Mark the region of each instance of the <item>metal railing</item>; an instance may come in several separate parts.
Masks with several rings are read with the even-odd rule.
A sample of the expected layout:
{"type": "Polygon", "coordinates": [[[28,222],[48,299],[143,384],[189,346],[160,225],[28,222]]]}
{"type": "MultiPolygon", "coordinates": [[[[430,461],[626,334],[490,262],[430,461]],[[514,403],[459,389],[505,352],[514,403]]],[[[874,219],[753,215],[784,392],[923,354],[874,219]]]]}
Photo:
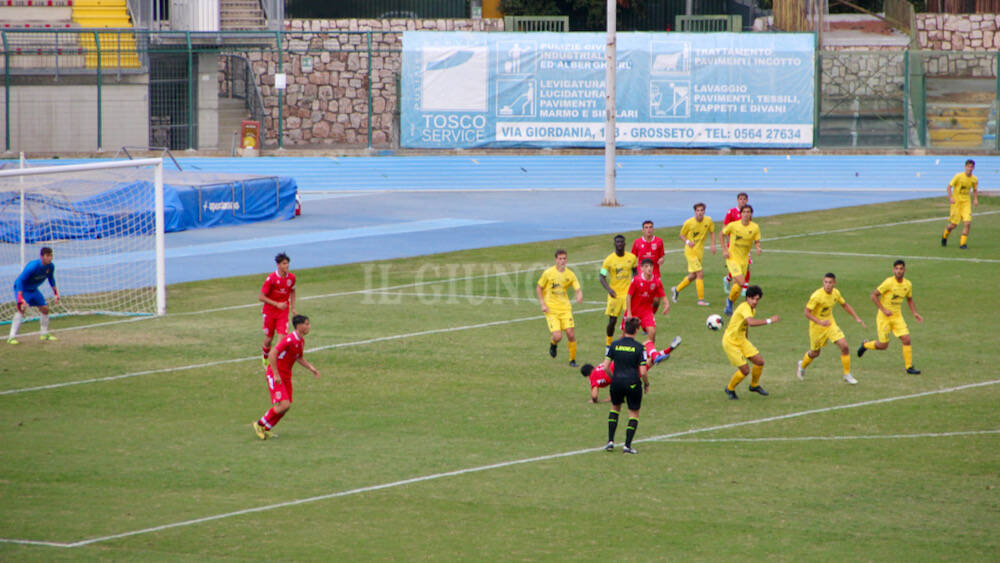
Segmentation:
{"type": "Polygon", "coordinates": [[[680,15],[676,17],[676,27],[678,31],[685,32],[742,32],[743,27],[741,15],[737,14],[735,15],[680,15]]]}
{"type": "MultiPolygon", "coordinates": [[[[399,140],[400,76],[402,45],[401,32],[237,32],[207,34],[111,30],[21,31],[1,31],[2,46],[4,150],[21,150],[26,138],[38,137],[27,116],[52,114],[50,103],[76,107],[73,120],[89,126],[74,137],[80,150],[92,150],[106,139],[105,130],[121,126],[120,115],[137,115],[149,132],[146,139],[123,141],[108,137],[107,146],[146,144],[168,146],[173,150],[198,147],[198,127],[211,126],[212,120],[198,115],[199,92],[208,88],[243,98],[262,131],[263,146],[393,148],[399,140]],[[45,75],[54,79],[46,89],[64,86],[68,97],[85,90],[87,103],[66,97],[57,101],[42,100],[37,94],[25,95],[45,75]],[[128,114],[120,97],[107,95],[111,88],[145,89],[147,73],[149,86],[134,99],[128,114]],[[107,33],[123,37],[114,50],[106,51],[107,33]],[[284,73],[288,78],[287,89],[275,89],[275,76],[284,73]],[[134,35],[134,48],[126,50],[124,36],[134,35]],[[81,45],[78,37],[89,34],[93,44],[81,45]],[[123,62],[130,56],[140,66],[130,67],[123,62]],[[198,60],[212,64],[199,72],[198,60]],[[217,74],[212,57],[222,63],[217,74]],[[168,73],[162,68],[167,62],[174,65],[168,73]],[[59,81],[65,75],[73,75],[73,80],[59,81]]],[[[822,148],[853,147],[893,148],[960,147],[1000,151],[995,131],[1000,94],[997,72],[1000,52],[889,51],[820,51],[816,51],[815,146],[822,148]]],[[[217,144],[228,144],[228,136],[217,144]]]]}
{"type": "Polygon", "coordinates": [[[220,56],[222,78],[220,82],[220,96],[242,99],[251,118],[260,124],[260,138],[266,138],[265,119],[266,112],[258,84],[259,79],[254,73],[250,63],[245,56],[228,54],[220,56]]]}
{"type": "Polygon", "coordinates": [[[506,16],[504,19],[504,30],[510,32],[569,32],[569,16],[506,16]]]}

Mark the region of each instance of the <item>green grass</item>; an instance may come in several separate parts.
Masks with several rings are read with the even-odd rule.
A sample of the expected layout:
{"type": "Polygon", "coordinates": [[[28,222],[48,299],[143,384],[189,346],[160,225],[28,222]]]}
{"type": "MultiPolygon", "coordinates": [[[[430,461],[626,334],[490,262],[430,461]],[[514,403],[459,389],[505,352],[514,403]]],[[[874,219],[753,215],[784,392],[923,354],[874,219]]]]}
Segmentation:
{"type": "MultiPolygon", "coordinates": [[[[721,310],[722,254],[707,257],[706,287],[712,310],[696,307],[693,285],[659,324],[661,342],[681,333],[685,342],[669,361],[652,370],[652,390],[644,400],[638,440],[695,430],[672,440],[638,442],[639,456],[582,451],[604,445],[607,405],[591,406],[584,378],[567,366],[565,343],[557,360],[548,358],[546,327],[532,298],[534,282],[557,246],[564,247],[585,288],[577,319],[581,360],[598,362],[603,352],[604,300],[595,262],[611,251],[610,235],[299,271],[299,310],[312,317],[308,357],[324,374],[318,381],[296,369],[296,402],[273,441],[258,442],[249,426],[269,403],[259,362],[258,275],[170,286],[168,317],[59,332],[59,342],[43,344],[26,335],[21,346],[0,349],[0,392],[150,371],[145,375],[0,395],[0,538],[72,543],[382,484],[537,457],[541,459],[122,537],[71,548],[0,543],[0,560],[452,560],[767,559],[790,560],[988,560],[1000,553],[1000,435],[970,432],[1000,430],[1000,384],[831,410],[824,409],[999,380],[995,289],[1000,271],[1000,213],[976,216],[969,251],[937,244],[944,221],[911,222],[946,215],[940,199],[762,218],[764,255],[754,258],[753,280],[765,289],[758,315],[781,314],[782,322],[750,332],[767,363],[761,383],[773,394],[765,399],[740,389],[741,401],[728,402],[721,390],[732,372],[714,333],[703,327],[706,314],[721,310]],[[836,272],[843,294],[869,325],[864,329],[838,308],[836,316],[852,348],[876,333],[870,292],[887,276],[896,257],[905,257],[922,325],[905,311],[921,376],[904,374],[899,342],[852,362],[859,386],[842,384],[836,347],[827,347],[799,383],[793,369],[809,343],[802,308],[826,271],[836,272]],[[406,285],[383,297],[352,292],[370,287],[406,285]],[[780,238],[835,229],[858,229],[840,233],[780,238]],[[767,441],[705,441],[737,438],[785,438],[767,441]]],[[[685,262],[675,252],[666,258],[666,285],[679,282],[685,262]]],[[[94,317],[53,320],[56,329],[105,321],[94,317]]],[[[998,212],[1000,198],[982,197],[978,212],[998,212]]],[[[658,232],[672,241],[674,226],[658,232]]]]}

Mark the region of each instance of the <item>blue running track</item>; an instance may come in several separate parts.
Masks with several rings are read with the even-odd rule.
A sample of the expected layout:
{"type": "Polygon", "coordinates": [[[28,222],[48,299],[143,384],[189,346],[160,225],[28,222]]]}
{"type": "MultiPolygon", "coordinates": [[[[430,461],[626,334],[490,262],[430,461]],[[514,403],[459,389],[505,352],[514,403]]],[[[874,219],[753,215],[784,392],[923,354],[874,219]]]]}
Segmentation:
{"type": "MultiPolygon", "coordinates": [[[[735,203],[735,193],[746,190],[758,216],[939,196],[943,198],[949,178],[963,169],[964,156],[640,155],[617,157],[617,193],[621,208],[600,207],[604,184],[603,155],[474,156],[178,158],[183,170],[290,176],[296,179],[303,198],[303,215],[293,220],[172,233],[167,236],[167,283],[269,272],[273,267],[273,254],[283,250],[291,256],[294,269],[376,260],[613,232],[638,231],[642,221],[650,218],[660,227],[679,225],[692,214],[691,204],[702,200],[716,219],[735,203]]],[[[1000,182],[1000,157],[976,157],[981,189],[994,189],[1000,182]]],[[[61,159],[31,161],[31,165],[66,164],[89,161],[61,159]]]]}

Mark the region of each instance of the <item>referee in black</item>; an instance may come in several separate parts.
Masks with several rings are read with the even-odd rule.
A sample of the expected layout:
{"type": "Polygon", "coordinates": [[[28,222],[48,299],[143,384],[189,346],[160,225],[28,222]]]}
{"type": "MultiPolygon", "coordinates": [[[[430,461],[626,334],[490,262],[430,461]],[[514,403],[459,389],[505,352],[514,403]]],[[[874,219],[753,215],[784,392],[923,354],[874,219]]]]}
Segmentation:
{"type": "Polygon", "coordinates": [[[609,452],[614,450],[614,438],[620,414],[622,403],[627,401],[629,417],[625,444],[623,450],[624,454],[634,454],[638,453],[631,446],[638,424],[638,420],[643,394],[649,390],[649,381],[647,375],[647,360],[645,348],[634,337],[641,324],[640,318],[632,317],[626,320],[624,326],[624,337],[615,341],[609,346],[602,366],[607,370],[610,363],[615,362],[610,385],[611,409],[608,420],[608,442],[604,449],[609,452]]]}

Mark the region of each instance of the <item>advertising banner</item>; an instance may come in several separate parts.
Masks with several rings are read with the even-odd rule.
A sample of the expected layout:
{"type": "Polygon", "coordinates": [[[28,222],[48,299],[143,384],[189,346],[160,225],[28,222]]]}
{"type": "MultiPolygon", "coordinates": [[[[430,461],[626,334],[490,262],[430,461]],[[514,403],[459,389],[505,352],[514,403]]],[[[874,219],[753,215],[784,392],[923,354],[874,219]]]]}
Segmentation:
{"type": "MultiPolygon", "coordinates": [[[[401,145],[416,148],[533,147],[599,147],[604,145],[605,99],[605,33],[469,33],[416,31],[403,34],[401,117],[401,145]]],[[[813,34],[773,33],[618,33],[617,38],[617,145],[623,147],[812,147],[814,95],[814,39],[813,34]]]]}

